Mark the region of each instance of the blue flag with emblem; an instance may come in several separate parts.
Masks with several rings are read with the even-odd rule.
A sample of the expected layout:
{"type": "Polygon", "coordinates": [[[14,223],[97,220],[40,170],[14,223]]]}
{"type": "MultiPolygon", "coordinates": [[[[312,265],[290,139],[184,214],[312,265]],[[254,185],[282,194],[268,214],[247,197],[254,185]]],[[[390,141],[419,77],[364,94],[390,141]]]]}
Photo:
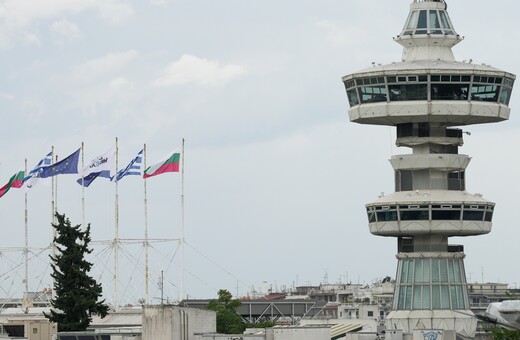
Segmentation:
{"type": "Polygon", "coordinates": [[[45,178],[63,174],[78,174],[78,164],[81,147],[72,154],[60,161],[54,164],[48,166],[42,169],[40,173],[40,178],[45,178]]]}
{"type": "Polygon", "coordinates": [[[107,178],[111,179],[111,175],[115,173],[115,145],[102,155],[95,158],[89,162],[81,172],[81,177],[77,181],[78,184],[88,187],[97,177],[107,178]]]}

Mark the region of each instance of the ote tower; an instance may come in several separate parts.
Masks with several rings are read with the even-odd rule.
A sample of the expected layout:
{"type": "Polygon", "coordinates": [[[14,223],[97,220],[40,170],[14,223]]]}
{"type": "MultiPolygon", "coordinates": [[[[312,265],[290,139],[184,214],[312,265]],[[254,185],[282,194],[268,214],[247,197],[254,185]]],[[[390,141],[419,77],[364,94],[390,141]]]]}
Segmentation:
{"type": "Polygon", "coordinates": [[[420,329],[454,330],[461,337],[474,337],[476,329],[476,320],[470,311],[463,260],[465,256],[462,245],[449,245],[449,236],[469,236],[490,233],[495,204],[476,194],[466,193],[465,172],[471,157],[458,153],[458,148],[463,145],[463,132],[458,126],[499,122],[509,119],[509,103],[515,75],[489,66],[455,61],[451,48],[463,39],[454,30],[444,0],[414,0],[402,32],[394,40],[404,47],[402,61],[384,65],[378,65],[343,77],[350,106],[349,121],[364,124],[396,126],[397,131],[396,146],[411,148],[412,153],[392,156],[390,161],[395,173],[395,193],[384,196],[366,205],[370,232],[375,235],[398,238],[398,263],[393,308],[386,320],[386,330],[399,329],[407,333],[420,329]]]}

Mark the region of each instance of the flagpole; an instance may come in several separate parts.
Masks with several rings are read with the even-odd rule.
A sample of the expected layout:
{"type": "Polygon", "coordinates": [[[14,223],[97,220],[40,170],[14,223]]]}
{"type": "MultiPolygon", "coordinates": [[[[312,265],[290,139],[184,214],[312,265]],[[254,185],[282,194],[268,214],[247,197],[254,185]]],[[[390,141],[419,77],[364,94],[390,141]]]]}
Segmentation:
{"type": "Polygon", "coordinates": [[[180,242],[180,300],[184,299],[184,145],[185,141],[182,137],[181,161],[181,203],[181,221],[180,242]]]}
{"type": "MultiPolygon", "coordinates": [[[[144,223],[145,231],[144,229],[145,242],[144,247],[145,245],[145,299],[147,305],[149,302],[149,252],[148,231],[148,227],[147,204],[147,181],[144,177],[144,223]]],[[[146,169],[146,144],[144,144],[143,151],[143,173],[146,169]]]]}
{"type": "MultiPolygon", "coordinates": [[[[56,235],[56,230],[53,225],[57,222],[56,218],[57,208],[57,177],[52,175],[52,227],[52,232],[51,251],[53,258],[56,256],[56,245],[55,241],[56,235]]],[[[51,166],[55,162],[54,159],[58,160],[58,156],[54,154],[54,146],[52,146],[51,166]]],[[[54,284],[55,280],[52,277],[52,299],[56,298],[56,293],[54,289],[54,284]]]]}
{"type": "Polygon", "coordinates": [[[118,276],[119,245],[119,216],[118,193],[118,178],[117,174],[118,170],[118,140],[117,136],[115,141],[116,145],[116,158],[115,181],[115,227],[114,250],[114,308],[117,312],[119,308],[118,291],[118,276]]]}
{"type": "MultiPolygon", "coordinates": [[[[23,309],[25,314],[28,314],[29,305],[28,300],[28,203],[27,192],[26,190],[24,197],[25,195],[25,247],[24,251],[25,263],[25,286],[24,301],[24,305],[23,309]]],[[[24,175],[27,174],[27,157],[25,160],[25,171],[24,175]]]]}
{"type": "Polygon", "coordinates": [[[85,224],[85,194],[84,187],[85,189],[84,182],[84,142],[82,142],[81,145],[81,158],[82,166],[81,164],[82,173],[81,177],[82,181],[81,183],[82,187],[82,228],[86,229],[85,224]]]}
{"type": "MultiPolygon", "coordinates": [[[[51,178],[51,224],[54,223],[55,208],[54,193],[54,183],[55,178],[53,175],[51,178]]],[[[51,149],[51,165],[53,165],[54,161],[54,146],[52,146],[51,149]]],[[[53,231],[54,229],[51,225],[52,229],[53,231]]],[[[51,245],[53,242],[54,241],[51,241],[51,245]]],[[[51,235],[53,234],[52,232],[51,235]]]]}

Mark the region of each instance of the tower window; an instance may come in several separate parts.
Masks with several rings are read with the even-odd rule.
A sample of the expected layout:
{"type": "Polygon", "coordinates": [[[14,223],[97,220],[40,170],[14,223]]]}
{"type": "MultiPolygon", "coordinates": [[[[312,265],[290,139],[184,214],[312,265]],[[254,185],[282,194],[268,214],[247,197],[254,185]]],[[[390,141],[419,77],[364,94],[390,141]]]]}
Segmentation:
{"type": "Polygon", "coordinates": [[[485,213],[485,214],[484,220],[487,222],[491,222],[492,220],[493,212],[492,207],[488,207],[485,213]]]}
{"type": "Polygon", "coordinates": [[[438,84],[431,84],[431,100],[467,100],[468,98],[469,89],[470,85],[468,84],[446,84],[440,83],[438,84]]]}
{"type": "Polygon", "coordinates": [[[359,105],[359,99],[356,88],[351,89],[347,90],[347,96],[351,107],[358,105],[359,105]]]}
{"type": "Polygon", "coordinates": [[[498,95],[500,91],[500,87],[495,85],[486,85],[474,84],[471,89],[471,100],[479,101],[483,101],[498,102],[498,95]]]}
{"type": "Polygon", "coordinates": [[[405,28],[407,30],[411,30],[415,29],[416,25],[417,25],[418,11],[413,11],[411,12],[410,12],[405,28]]]}
{"type": "Polygon", "coordinates": [[[464,209],[463,214],[463,220],[472,221],[482,221],[484,218],[484,211],[480,210],[481,211],[475,210],[468,210],[464,209]]]}
{"type": "Polygon", "coordinates": [[[510,95],[511,97],[512,88],[504,87],[503,87],[500,93],[499,100],[500,103],[505,105],[509,105],[510,95]]]}
{"type": "Polygon", "coordinates": [[[396,294],[394,308],[398,310],[412,310],[445,309],[443,310],[453,309],[458,310],[467,308],[467,303],[464,297],[465,289],[465,284],[464,269],[462,259],[454,258],[412,258],[410,259],[400,259],[398,267],[398,273],[396,285],[396,294]]]}
{"type": "Polygon", "coordinates": [[[400,211],[400,219],[403,220],[429,220],[429,211],[428,209],[424,209],[418,210],[420,209],[415,209],[413,210],[406,210],[400,211]]]}
{"type": "Polygon", "coordinates": [[[377,219],[379,222],[386,221],[397,221],[397,211],[393,210],[394,211],[378,211],[377,214],[377,219]]]}
{"type": "Polygon", "coordinates": [[[442,30],[440,30],[441,27],[439,19],[436,11],[431,10],[430,12],[429,10],[430,28],[430,33],[433,34],[442,34],[442,30]]]}
{"type": "Polygon", "coordinates": [[[436,210],[438,209],[432,209],[432,220],[460,220],[461,216],[461,212],[460,209],[442,209],[436,210]]]}
{"type": "Polygon", "coordinates": [[[392,101],[404,101],[423,100],[427,100],[428,95],[427,94],[427,84],[423,84],[419,83],[420,84],[411,84],[393,85],[389,85],[390,99],[392,101]]]}
{"type": "Polygon", "coordinates": [[[453,172],[448,172],[448,190],[458,190],[462,191],[465,190],[465,178],[464,171],[451,171],[453,172]]]}
{"type": "Polygon", "coordinates": [[[387,95],[386,88],[383,84],[378,86],[373,86],[361,87],[359,88],[361,97],[361,102],[364,103],[379,102],[383,102],[387,101],[387,95]]]}

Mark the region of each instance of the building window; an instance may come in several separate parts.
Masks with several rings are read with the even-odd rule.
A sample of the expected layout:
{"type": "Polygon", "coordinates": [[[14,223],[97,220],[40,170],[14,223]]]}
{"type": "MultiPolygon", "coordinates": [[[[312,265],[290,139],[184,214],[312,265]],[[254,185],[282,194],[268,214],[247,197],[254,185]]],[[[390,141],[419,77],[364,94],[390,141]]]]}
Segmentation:
{"type": "Polygon", "coordinates": [[[362,103],[385,102],[387,101],[387,93],[385,85],[377,85],[379,86],[374,86],[360,87],[359,89],[361,97],[361,101],[362,103]]]}
{"type": "Polygon", "coordinates": [[[406,221],[411,220],[429,220],[429,211],[428,206],[414,207],[406,206],[406,208],[402,209],[401,210],[401,205],[400,208],[400,220],[406,221]]]}
{"type": "Polygon", "coordinates": [[[467,100],[469,92],[469,84],[455,84],[451,83],[445,84],[441,83],[437,84],[433,83],[431,85],[431,100],[467,100]]]}
{"type": "Polygon", "coordinates": [[[389,85],[390,101],[408,101],[423,100],[427,100],[428,96],[427,91],[427,84],[417,84],[409,84],[389,85]]]}
{"type": "Polygon", "coordinates": [[[403,310],[410,310],[451,309],[456,310],[467,309],[465,279],[462,259],[446,258],[438,258],[426,259],[417,258],[413,259],[402,259],[399,261],[398,270],[400,274],[396,283],[396,291],[397,295],[395,299],[394,309],[403,310]]]}
{"type": "Polygon", "coordinates": [[[474,84],[471,89],[471,100],[476,101],[481,101],[498,102],[498,95],[500,91],[500,87],[495,85],[474,84]]]}
{"type": "Polygon", "coordinates": [[[459,204],[433,205],[413,205],[391,206],[371,206],[366,208],[369,223],[379,222],[400,221],[442,220],[451,221],[482,221],[491,222],[492,220],[494,205],[467,205],[463,206],[459,204]]]}
{"type": "Polygon", "coordinates": [[[461,191],[465,190],[465,180],[464,171],[450,171],[452,172],[448,172],[448,190],[457,190],[461,191]]]}
{"type": "Polygon", "coordinates": [[[351,89],[347,90],[347,96],[351,107],[358,105],[360,104],[359,99],[356,88],[351,89]]]}
{"type": "MultiPolygon", "coordinates": [[[[392,101],[437,100],[453,100],[464,101],[469,100],[494,102],[509,105],[514,80],[499,76],[440,74],[429,75],[417,74],[413,75],[400,75],[359,78],[344,81],[348,99],[351,107],[365,103],[392,101]]],[[[444,26],[450,23],[443,21],[448,20],[443,11],[430,11],[428,19],[430,23],[431,34],[437,34],[441,29],[448,35],[454,32],[444,26]],[[443,27],[439,28],[439,18],[443,27]]],[[[409,23],[414,21],[416,25],[419,14],[416,11],[411,13],[409,23]]],[[[415,33],[423,32],[427,31],[422,28],[415,33]]],[[[427,11],[422,11],[425,16],[427,11]]],[[[414,31],[405,31],[410,33],[414,31]]]]}

